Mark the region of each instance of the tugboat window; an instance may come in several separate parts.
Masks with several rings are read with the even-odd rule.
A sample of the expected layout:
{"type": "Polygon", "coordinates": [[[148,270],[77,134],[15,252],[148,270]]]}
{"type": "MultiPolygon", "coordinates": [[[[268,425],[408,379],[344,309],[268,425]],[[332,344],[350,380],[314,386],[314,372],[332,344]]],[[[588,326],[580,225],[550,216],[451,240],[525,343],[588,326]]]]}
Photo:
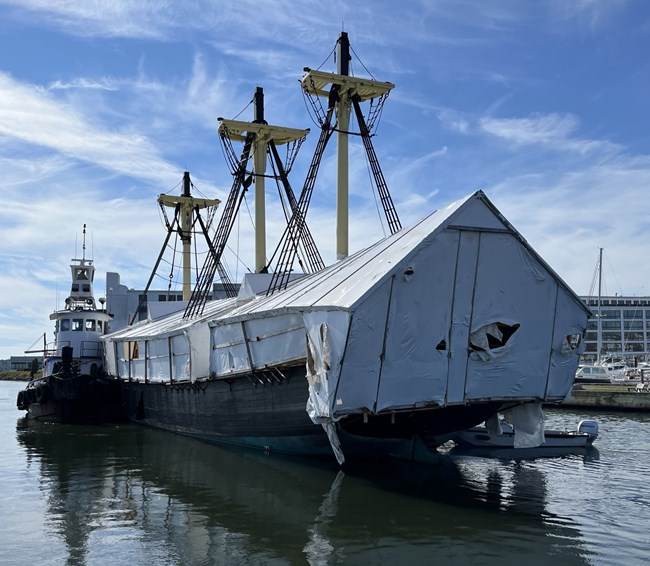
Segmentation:
{"type": "Polygon", "coordinates": [[[70,320],[68,319],[61,319],[61,328],[60,326],[61,331],[69,331],[70,329],[70,320]]]}
{"type": "Polygon", "coordinates": [[[85,330],[88,331],[95,331],[95,320],[90,319],[85,321],[85,330]]]}
{"type": "Polygon", "coordinates": [[[76,279],[81,279],[86,280],[88,279],[87,270],[85,269],[77,269],[76,272],[76,279]]]}
{"type": "Polygon", "coordinates": [[[83,328],[83,319],[73,319],[72,322],[72,330],[75,331],[81,331],[83,328]]]}

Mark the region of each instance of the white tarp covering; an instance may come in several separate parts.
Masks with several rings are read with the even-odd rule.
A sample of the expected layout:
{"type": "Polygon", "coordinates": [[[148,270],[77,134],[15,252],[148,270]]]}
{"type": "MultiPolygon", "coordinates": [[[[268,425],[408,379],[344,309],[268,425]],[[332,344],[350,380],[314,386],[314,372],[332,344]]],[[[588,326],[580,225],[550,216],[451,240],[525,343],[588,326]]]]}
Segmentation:
{"type": "Polygon", "coordinates": [[[131,342],[130,347],[131,352],[130,373],[131,377],[138,380],[145,380],[145,373],[146,369],[145,362],[146,342],[142,340],[131,342]]]}
{"type": "Polygon", "coordinates": [[[156,382],[169,381],[170,369],[169,342],[169,338],[165,337],[157,340],[153,339],[148,341],[147,360],[147,377],[149,381],[156,382]]]}
{"type": "Polygon", "coordinates": [[[309,385],[309,398],[307,402],[307,411],[314,422],[323,422],[323,420],[333,420],[333,408],[335,404],[335,395],[347,338],[350,316],[348,312],[340,310],[334,311],[318,310],[304,313],[304,323],[307,336],[307,378],[309,385]]]}
{"type": "Polygon", "coordinates": [[[342,464],[344,459],[334,424],[335,420],[332,409],[335,404],[334,398],[340,370],[341,361],[345,352],[349,322],[349,313],[345,311],[326,311],[318,310],[304,314],[304,323],[307,334],[307,379],[309,386],[309,396],[307,402],[307,412],[314,423],[322,425],[327,435],[338,462],[342,464]]]}
{"type": "Polygon", "coordinates": [[[550,355],[558,289],[557,281],[534,261],[528,252],[512,234],[480,233],[479,250],[472,305],[471,330],[475,338],[469,342],[471,351],[467,365],[466,399],[510,398],[517,397],[544,398],[549,371],[550,355]],[[494,345],[485,349],[487,340],[494,345]]]}
{"type": "Polygon", "coordinates": [[[229,324],[222,324],[211,329],[213,349],[211,356],[211,367],[216,375],[226,375],[230,373],[239,373],[251,370],[242,322],[236,322],[229,324]]]}
{"type": "Polygon", "coordinates": [[[570,393],[579,359],[585,347],[585,343],[583,339],[584,327],[574,316],[570,297],[567,293],[558,292],[553,338],[553,346],[551,354],[551,365],[549,369],[549,379],[545,398],[561,398],[569,392],[570,393]]]}
{"type": "Polygon", "coordinates": [[[525,404],[516,406],[503,412],[505,418],[514,428],[514,448],[534,448],[544,444],[544,415],[541,403],[527,403],[525,404]]]}
{"type": "Polygon", "coordinates": [[[449,220],[449,228],[426,238],[394,265],[390,278],[386,277],[353,306],[349,337],[335,401],[329,408],[335,417],[364,410],[382,411],[436,404],[441,406],[493,400],[561,399],[569,390],[579,351],[575,344],[585,330],[588,311],[573,294],[503,218],[483,198],[466,202],[449,220]]]}
{"type": "Polygon", "coordinates": [[[190,379],[190,344],[187,336],[184,332],[183,334],[171,336],[172,375],[172,379],[176,381],[186,381],[190,379]]]}
{"type": "MultiPolygon", "coordinates": [[[[442,209],[417,223],[315,274],[302,277],[272,296],[209,302],[201,319],[187,321],[179,314],[117,332],[105,341],[144,341],[170,338],[172,378],[192,379],[248,372],[254,369],[307,359],[309,390],[308,412],[316,422],[331,423],[347,414],[436,405],[443,406],[495,400],[514,402],[561,399],[569,392],[580,346],[577,340],[585,332],[588,310],[480,191],[442,209]]],[[[108,346],[109,367],[118,366],[120,377],[129,358],[119,348],[115,361],[112,346],[108,346]]]]}
{"type": "Polygon", "coordinates": [[[457,253],[458,231],[441,233],[437,238],[418,249],[417,253],[398,269],[393,280],[389,321],[386,333],[384,357],[379,386],[377,405],[378,411],[435,403],[442,405],[445,401],[450,360],[449,352],[451,309],[454,290],[454,265],[457,253]]]}
{"type": "Polygon", "coordinates": [[[305,359],[305,332],[304,323],[301,315],[297,313],[289,313],[265,318],[255,318],[245,323],[247,335],[250,342],[250,351],[254,367],[263,367],[305,359]]]}
{"type": "Polygon", "coordinates": [[[215,324],[211,329],[212,339],[211,368],[214,375],[219,376],[248,372],[252,370],[304,360],[306,355],[304,322],[300,313],[285,313],[279,315],[234,322],[215,324]]]}

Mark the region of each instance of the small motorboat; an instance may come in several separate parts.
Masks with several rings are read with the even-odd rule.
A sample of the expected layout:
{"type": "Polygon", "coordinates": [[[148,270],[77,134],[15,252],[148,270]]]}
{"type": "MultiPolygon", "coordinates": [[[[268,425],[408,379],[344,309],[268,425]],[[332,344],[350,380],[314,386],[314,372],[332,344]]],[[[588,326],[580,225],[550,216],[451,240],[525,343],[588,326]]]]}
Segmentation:
{"type": "MultiPolygon", "coordinates": [[[[479,426],[455,433],[451,438],[458,446],[477,448],[500,448],[515,449],[515,431],[513,426],[505,420],[499,420],[501,434],[495,434],[484,426],[479,426]]],[[[544,442],[536,448],[542,449],[547,448],[584,448],[592,445],[598,436],[598,424],[596,420],[584,419],[579,422],[576,430],[544,430],[544,442]]]]}

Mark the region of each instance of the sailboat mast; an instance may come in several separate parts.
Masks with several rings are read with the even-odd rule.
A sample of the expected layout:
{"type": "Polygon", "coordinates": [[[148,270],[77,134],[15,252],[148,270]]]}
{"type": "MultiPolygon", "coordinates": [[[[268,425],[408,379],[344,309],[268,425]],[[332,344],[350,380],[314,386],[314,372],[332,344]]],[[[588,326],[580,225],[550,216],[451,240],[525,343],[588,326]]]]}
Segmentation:
{"type": "Polygon", "coordinates": [[[598,291],[597,314],[597,357],[596,362],[599,364],[601,360],[602,338],[601,306],[602,288],[602,258],[603,248],[599,248],[598,273],[598,291]]]}
{"type": "MultiPolygon", "coordinates": [[[[337,261],[346,258],[349,252],[348,220],[349,216],[349,171],[348,154],[349,142],[348,137],[350,110],[349,89],[342,88],[339,93],[339,99],[336,106],[337,114],[337,159],[338,163],[337,178],[337,203],[336,226],[336,243],[337,261]]],[[[337,74],[345,77],[349,76],[350,47],[347,32],[341,32],[336,48],[337,64],[337,74]]]]}

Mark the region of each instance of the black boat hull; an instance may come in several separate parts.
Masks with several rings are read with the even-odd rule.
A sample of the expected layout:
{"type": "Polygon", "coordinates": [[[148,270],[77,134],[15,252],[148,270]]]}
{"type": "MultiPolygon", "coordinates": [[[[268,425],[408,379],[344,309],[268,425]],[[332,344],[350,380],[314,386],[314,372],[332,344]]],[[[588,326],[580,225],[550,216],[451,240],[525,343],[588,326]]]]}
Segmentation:
{"type": "MultiPolygon", "coordinates": [[[[182,383],[124,381],[122,394],[129,419],[138,423],[194,437],[215,444],[240,446],[278,453],[330,459],[334,457],[331,446],[322,426],[311,421],[306,409],[308,389],[304,366],[296,367],[283,371],[281,378],[274,374],[257,374],[225,380],[219,379],[182,383]]],[[[435,438],[450,432],[476,425],[497,411],[499,403],[486,403],[480,405],[443,408],[436,407],[379,415],[363,414],[346,417],[337,423],[337,434],[346,458],[378,458],[421,459],[435,447],[435,438]]]]}
{"type": "Polygon", "coordinates": [[[122,388],[120,381],[104,377],[78,374],[67,376],[49,376],[28,384],[26,388],[17,394],[17,409],[26,410],[29,418],[46,422],[69,423],[101,423],[125,421],[126,417],[121,392],[122,388]]]}

